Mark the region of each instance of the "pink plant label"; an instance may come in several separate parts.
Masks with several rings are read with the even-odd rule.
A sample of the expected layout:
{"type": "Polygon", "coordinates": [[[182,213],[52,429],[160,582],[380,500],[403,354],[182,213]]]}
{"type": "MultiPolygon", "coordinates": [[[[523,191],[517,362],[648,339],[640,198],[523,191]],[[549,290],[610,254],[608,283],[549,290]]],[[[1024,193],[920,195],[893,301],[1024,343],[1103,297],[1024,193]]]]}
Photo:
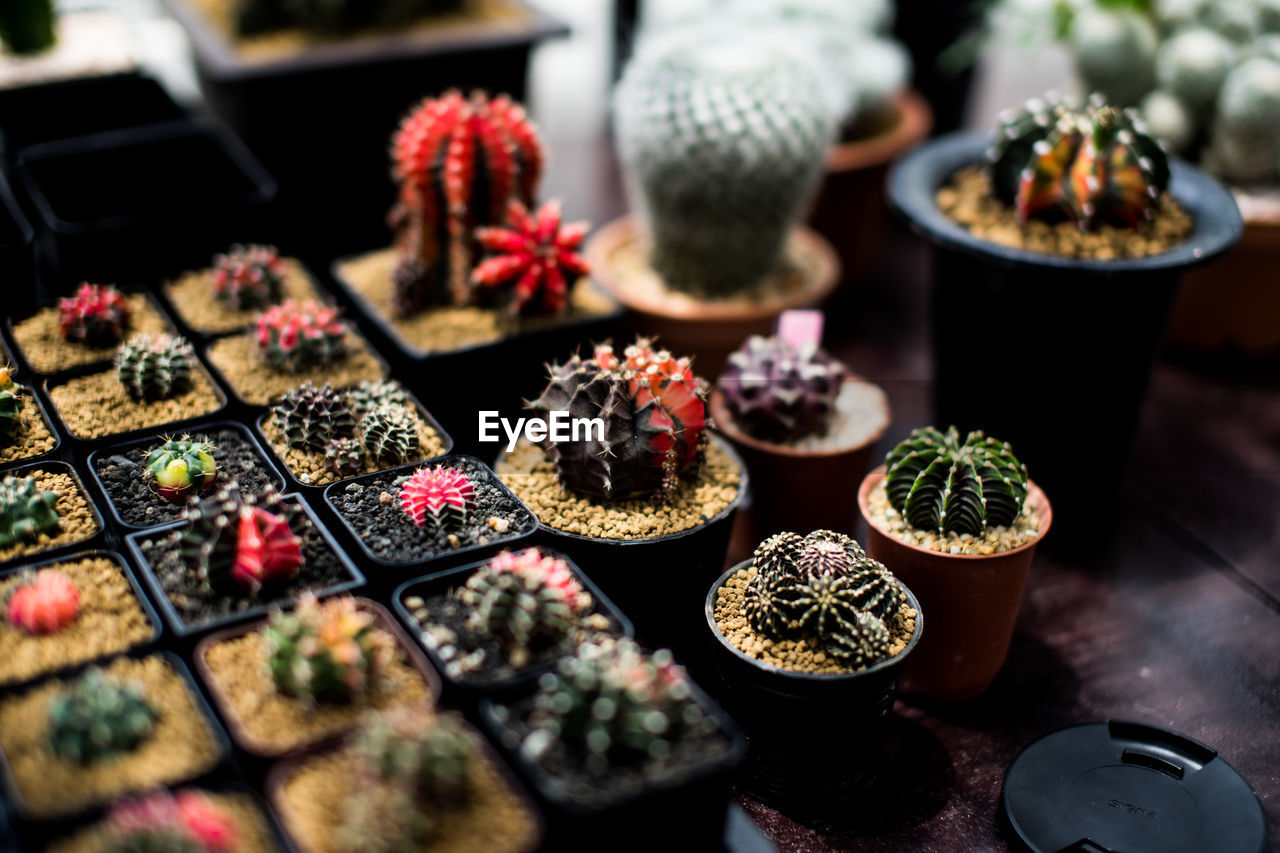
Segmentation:
{"type": "Polygon", "coordinates": [[[821,343],[824,319],[822,312],[814,310],[787,310],[780,315],[777,328],[777,335],[783,342],[797,349],[803,349],[809,346],[816,346],[821,343]]]}

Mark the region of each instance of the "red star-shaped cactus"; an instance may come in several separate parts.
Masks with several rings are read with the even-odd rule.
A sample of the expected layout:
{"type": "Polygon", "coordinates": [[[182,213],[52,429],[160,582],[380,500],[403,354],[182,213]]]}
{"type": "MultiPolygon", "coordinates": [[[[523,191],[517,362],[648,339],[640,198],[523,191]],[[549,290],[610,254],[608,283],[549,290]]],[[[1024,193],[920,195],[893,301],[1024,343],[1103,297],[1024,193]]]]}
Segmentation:
{"type": "Polygon", "coordinates": [[[585,261],[576,251],[590,227],[585,221],[562,224],[561,206],[557,200],[548,201],[534,215],[514,199],[508,206],[507,227],[484,227],[476,230],[475,239],[486,249],[497,254],[484,261],[472,271],[472,282],[483,287],[511,286],[509,311],[513,314],[556,314],[564,311],[568,306],[569,284],[565,274],[582,275],[589,271],[585,261]]]}

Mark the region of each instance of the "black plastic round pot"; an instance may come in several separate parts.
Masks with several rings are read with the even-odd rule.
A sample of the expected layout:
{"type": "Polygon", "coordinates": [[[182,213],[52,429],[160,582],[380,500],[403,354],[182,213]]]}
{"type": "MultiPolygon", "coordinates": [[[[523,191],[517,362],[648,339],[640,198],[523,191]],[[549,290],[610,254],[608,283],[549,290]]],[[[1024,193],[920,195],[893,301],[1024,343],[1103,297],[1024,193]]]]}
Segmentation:
{"type": "Polygon", "coordinates": [[[753,659],[727,642],[717,628],[714,612],[719,591],[732,576],[751,565],[749,559],[726,571],[704,596],[704,630],[710,632],[712,653],[720,678],[722,704],[746,732],[750,746],[747,763],[736,784],[744,793],[800,822],[820,828],[837,826],[841,815],[857,809],[857,795],[872,784],[877,770],[885,720],[892,707],[901,670],[924,630],[924,616],[914,595],[904,587],[909,605],[917,611],[915,631],[903,652],[859,672],[814,674],[785,670],[753,659]]]}
{"type": "Polygon", "coordinates": [[[890,200],[915,231],[934,246],[932,301],[936,423],[984,431],[1008,442],[1053,499],[1061,525],[1076,532],[1104,529],[1132,444],[1154,360],[1182,273],[1228,251],[1242,235],[1242,220],[1231,193],[1208,175],[1185,163],[1173,161],[1169,193],[1194,219],[1193,233],[1172,249],[1149,257],[1108,260],[1078,259],[999,246],[976,236],[946,216],[936,204],[935,193],[956,171],[983,162],[989,140],[982,134],[952,134],[920,147],[896,164],[889,175],[890,200]]]}

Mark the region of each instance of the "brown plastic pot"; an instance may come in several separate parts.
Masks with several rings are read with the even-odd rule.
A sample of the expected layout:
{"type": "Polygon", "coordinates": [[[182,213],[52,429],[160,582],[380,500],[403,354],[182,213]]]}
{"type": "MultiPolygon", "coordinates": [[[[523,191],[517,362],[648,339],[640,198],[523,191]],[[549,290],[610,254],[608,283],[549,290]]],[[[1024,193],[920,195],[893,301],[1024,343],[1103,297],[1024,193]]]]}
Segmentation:
{"type": "Polygon", "coordinates": [[[1014,550],[988,556],[944,554],[903,542],[884,529],[869,513],[868,498],[873,488],[884,478],[885,470],[882,465],[864,478],[858,493],[858,506],[867,525],[865,547],[868,555],[884,564],[914,592],[929,620],[929,628],[906,666],[901,683],[902,692],[923,694],[943,701],[958,701],[978,695],[990,685],[1005,661],[1035,549],[1052,524],[1052,509],[1046,496],[1034,482],[1030,483],[1028,497],[1041,522],[1036,539],[1014,550]]]}
{"type": "Polygon", "coordinates": [[[899,94],[893,101],[898,117],[894,125],[876,136],[837,144],[828,150],[825,160],[825,175],[809,216],[809,224],[833,245],[841,264],[840,287],[853,286],[872,271],[886,244],[884,238],[891,214],[885,200],[885,181],[889,164],[925,139],[932,128],[933,114],[927,102],[912,89],[899,94]]]}
{"type": "Polygon", "coordinates": [[[637,292],[616,259],[620,250],[644,238],[638,218],[629,215],[601,227],[583,249],[597,284],[627,308],[629,330],[648,336],[656,336],[664,348],[682,356],[695,356],[699,374],[712,377],[720,372],[729,354],[752,334],[770,335],[779,315],[786,310],[816,307],[832,293],[839,277],[840,262],[830,244],[821,236],[803,225],[794,227],[788,240],[791,250],[812,258],[812,264],[800,289],[767,301],[731,300],[715,301],[698,299],[684,294],[664,293],[658,296],[637,292]]]}
{"type": "MultiPolygon", "coordinates": [[[[753,523],[752,539],[757,542],[779,531],[806,531],[825,528],[853,535],[858,515],[852,500],[853,484],[860,481],[869,469],[874,446],[891,422],[887,399],[884,403],[884,424],[862,444],[838,450],[809,450],[760,441],[741,430],[732,420],[722,391],[716,390],[711,397],[708,405],[717,430],[734,445],[750,473],[752,484],[751,518],[753,523]]],[[[847,381],[866,381],[852,375],[847,381]]]]}

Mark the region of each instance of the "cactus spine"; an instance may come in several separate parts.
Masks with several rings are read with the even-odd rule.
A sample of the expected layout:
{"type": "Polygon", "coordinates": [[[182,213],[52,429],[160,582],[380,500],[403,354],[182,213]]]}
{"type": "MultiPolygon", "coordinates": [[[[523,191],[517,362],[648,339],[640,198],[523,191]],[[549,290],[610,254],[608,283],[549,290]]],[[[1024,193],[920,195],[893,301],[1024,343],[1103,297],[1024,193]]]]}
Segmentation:
{"type": "Polygon", "coordinates": [[[457,592],[458,600],[469,609],[468,625],[495,638],[512,657],[525,657],[531,649],[556,643],[570,633],[580,617],[590,609],[591,597],[578,582],[569,566],[563,559],[529,549],[518,553],[503,552],[473,574],[457,592]]]}
{"type": "Polygon", "coordinates": [[[118,379],[134,400],[152,402],[177,396],[190,388],[195,357],[190,342],[179,336],[137,334],[121,346],[116,355],[115,366],[118,379]]]}
{"type": "Polygon", "coordinates": [[[169,439],[149,452],[146,459],[147,470],[156,492],[169,501],[176,502],[184,501],[191,492],[203,492],[213,487],[218,473],[217,465],[213,455],[215,448],[208,442],[193,439],[189,436],[184,436],[180,439],[169,439]]]}
{"type": "Polygon", "coordinates": [[[717,383],[734,422],[747,434],[768,443],[789,444],[809,435],[826,433],[835,409],[836,400],[849,373],[845,367],[814,344],[798,348],[777,337],[752,336],[736,351],[730,355],[725,369],[717,383]]]}
{"type": "Polygon", "coordinates": [[[320,602],[309,592],[302,595],[294,612],[274,612],[263,632],[267,647],[269,666],[275,685],[281,693],[307,701],[348,704],[359,700],[374,690],[390,664],[394,651],[394,641],[389,634],[377,627],[372,613],[360,609],[353,597],[343,596],[320,602]]]}

